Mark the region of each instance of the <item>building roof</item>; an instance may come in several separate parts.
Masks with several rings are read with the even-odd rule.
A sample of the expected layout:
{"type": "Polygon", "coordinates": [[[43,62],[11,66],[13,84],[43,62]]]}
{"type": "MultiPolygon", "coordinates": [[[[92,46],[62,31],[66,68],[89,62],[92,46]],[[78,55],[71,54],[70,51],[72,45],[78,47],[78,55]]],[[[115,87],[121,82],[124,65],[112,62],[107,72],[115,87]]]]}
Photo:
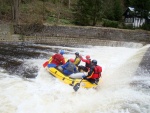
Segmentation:
{"type": "Polygon", "coordinates": [[[131,7],[128,7],[124,13],[123,12],[123,16],[128,16],[126,15],[131,16],[134,14],[135,8],[131,7]]]}
{"type": "Polygon", "coordinates": [[[132,7],[128,7],[129,10],[130,8],[130,11],[134,11],[136,10],[132,7]]]}
{"type": "MultiPolygon", "coordinates": [[[[135,17],[141,17],[142,15],[141,11],[142,13],[142,11],[138,10],[136,10],[136,9],[132,7],[128,7],[124,13],[123,12],[123,16],[127,17],[128,18],[135,16],[133,17],[137,16],[135,17]]],[[[150,10],[149,12],[145,10],[142,10],[145,11],[148,13],[147,18],[150,19],[150,10]]]]}

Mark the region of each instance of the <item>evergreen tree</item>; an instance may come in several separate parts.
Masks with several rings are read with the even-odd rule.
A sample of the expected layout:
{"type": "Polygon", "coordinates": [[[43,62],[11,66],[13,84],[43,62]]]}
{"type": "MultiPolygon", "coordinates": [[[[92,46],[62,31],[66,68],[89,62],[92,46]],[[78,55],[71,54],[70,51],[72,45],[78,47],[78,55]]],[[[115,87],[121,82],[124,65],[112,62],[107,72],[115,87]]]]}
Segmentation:
{"type": "Polygon", "coordinates": [[[105,0],[104,7],[104,18],[109,20],[120,21],[122,19],[123,9],[122,1],[120,0],[112,0],[114,1],[110,0],[105,0]],[[107,7],[108,6],[110,7],[107,7]]]}
{"type": "Polygon", "coordinates": [[[103,14],[102,9],[102,0],[93,0],[91,4],[92,4],[91,8],[92,9],[91,12],[90,16],[91,14],[91,19],[93,27],[95,24],[96,26],[97,21],[101,20],[103,14]]]}
{"type": "Polygon", "coordinates": [[[131,5],[135,7],[137,9],[146,10],[150,10],[150,0],[131,0],[131,5]]]}
{"type": "Polygon", "coordinates": [[[75,19],[75,23],[81,25],[96,25],[97,21],[101,19],[102,17],[102,0],[78,0],[76,7],[74,8],[75,14],[74,12],[75,19]]]}
{"type": "Polygon", "coordinates": [[[124,0],[124,5],[125,7],[129,7],[131,4],[131,0],[124,0]]]}
{"type": "Polygon", "coordinates": [[[114,1],[110,0],[105,0],[103,7],[104,11],[104,18],[110,20],[114,20],[115,19],[114,14],[114,1]],[[110,7],[107,7],[108,6],[110,7]]]}
{"type": "Polygon", "coordinates": [[[122,18],[122,10],[121,1],[119,0],[114,0],[114,13],[113,11],[114,15],[114,19],[117,21],[120,21],[122,18]]]}
{"type": "Polygon", "coordinates": [[[88,7],[86,1],[87,0],[78,0],[77,2],[77,6],[76,4],[73,10],[74,11],[75,23],[81,25],[88,25],[89,23],[88,15],[86,14],[88,11],[88,7]]]}

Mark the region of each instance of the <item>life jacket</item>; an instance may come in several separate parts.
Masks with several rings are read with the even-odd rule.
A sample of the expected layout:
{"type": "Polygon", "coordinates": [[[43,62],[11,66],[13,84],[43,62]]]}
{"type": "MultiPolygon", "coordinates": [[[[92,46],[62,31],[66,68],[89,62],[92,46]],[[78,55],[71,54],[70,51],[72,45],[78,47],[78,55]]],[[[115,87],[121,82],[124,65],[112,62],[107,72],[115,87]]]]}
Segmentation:
{"type": "Polygon", "coordinates": [[[74,64],[77,66],[80,64],[81,60],[79,57],[76,57],[74,61],[74,64]]]}
{"type": "Polygon", "coordinates": [[[102,67],[97,65],[94,67],[94,72],[92,74],[90,78],[95,79],[97,79],[101,77],[102,67]]]}
{"type": "Polygon", "coordinates": [[[65,68],[65,69],[70,71],[73,72],[74,72],[74,68],[76,67],[72,62],[68,62],[68,66],[66,67],[65,68]]]}
{"type": "Polygon", "coordinates": [[[58,65],[61,65],[63,57],[61,54],[55,54],[52,61],[50,62],[58,65]]]}

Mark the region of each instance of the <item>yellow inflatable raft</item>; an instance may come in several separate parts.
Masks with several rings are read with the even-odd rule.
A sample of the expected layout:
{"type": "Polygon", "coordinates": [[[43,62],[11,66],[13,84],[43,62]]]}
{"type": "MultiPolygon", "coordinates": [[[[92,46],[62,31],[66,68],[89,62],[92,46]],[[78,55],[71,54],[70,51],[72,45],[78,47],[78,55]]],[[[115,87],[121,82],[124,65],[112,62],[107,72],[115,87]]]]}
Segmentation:
{"type": "MultiPolygon", "coordinates": [[[[50,67],[52,68],[47,68],[48,72],[52,74],[54,77],[58,78],[58,79],[66,84],[68,84],[72,86],[74,86],[81,81],[81,79],[77,78],[79,79],[74,78],[70,78],[70,77],[65,75],[58,69],[54,67],[50,67]]],[[[81,84],[81,87],[88,88],[92,88],[98,86],[95,84],[93,84],[86,80],[82,80],[81,84]]]]}

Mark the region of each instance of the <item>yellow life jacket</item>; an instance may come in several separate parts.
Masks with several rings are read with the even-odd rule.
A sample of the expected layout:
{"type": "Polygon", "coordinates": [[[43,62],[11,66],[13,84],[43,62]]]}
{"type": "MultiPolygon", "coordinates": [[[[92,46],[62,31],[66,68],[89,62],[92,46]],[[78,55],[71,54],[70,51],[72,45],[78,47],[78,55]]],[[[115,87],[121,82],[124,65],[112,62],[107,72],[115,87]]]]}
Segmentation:
{"type": "Polygon", "coordinates": [[[74,64],[77,66],[80,64],[81,60],[79,57],[76,57],[74,61],[74,64]]]}

